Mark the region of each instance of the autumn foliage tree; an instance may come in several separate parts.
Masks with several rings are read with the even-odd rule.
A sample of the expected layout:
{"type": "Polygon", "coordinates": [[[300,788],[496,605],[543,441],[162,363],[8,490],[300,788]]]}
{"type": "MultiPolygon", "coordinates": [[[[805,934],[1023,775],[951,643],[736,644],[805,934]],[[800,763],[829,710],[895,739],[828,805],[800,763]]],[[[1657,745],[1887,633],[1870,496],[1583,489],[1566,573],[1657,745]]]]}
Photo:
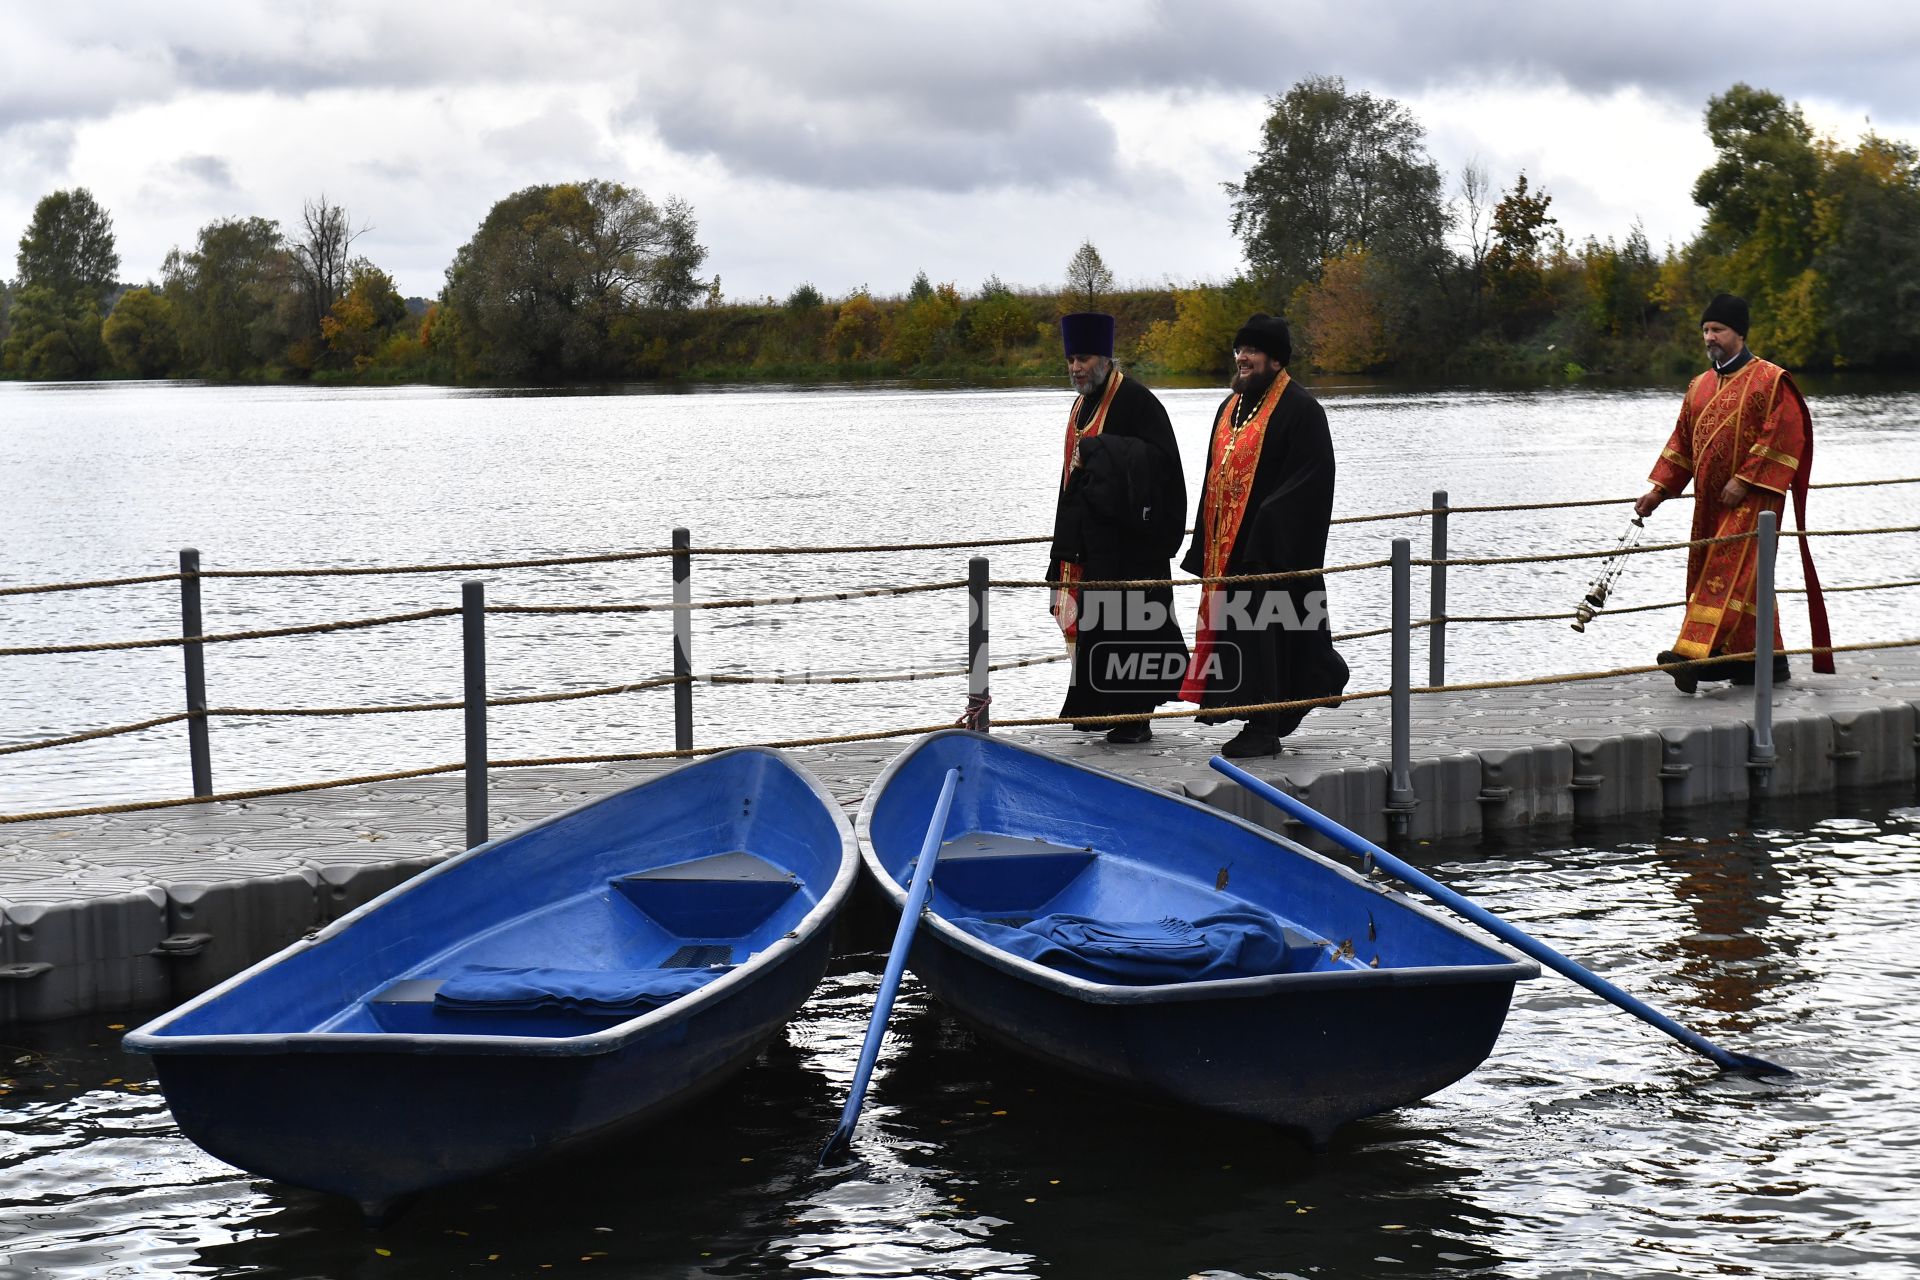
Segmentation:
{"type": "Polygon", "coordinates": [[[1296,294],[1295,315],[1300,324],[1314,368],[1324,372],[1367,372],[1385,363],[1390,351],[1377,284],[1371,277],[1368,251],[1356,248],[1326,261],[1317,282],[1303,286],[1296,294]]]}

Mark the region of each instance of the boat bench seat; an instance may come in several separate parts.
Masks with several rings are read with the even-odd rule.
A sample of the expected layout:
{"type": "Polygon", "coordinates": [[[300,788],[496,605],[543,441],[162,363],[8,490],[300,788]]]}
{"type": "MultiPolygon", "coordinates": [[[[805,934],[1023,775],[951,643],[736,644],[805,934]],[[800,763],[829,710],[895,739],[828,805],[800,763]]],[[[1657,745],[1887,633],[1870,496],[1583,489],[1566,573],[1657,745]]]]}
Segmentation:
{"type": "Polygon", "coordinates": [[[1089,848],[1057,845],[1029,837],[971,831],[944,842],[934,872],[934,885],[947,897],[981,915],[1018,916],[1050,900],[1093,863],[1096,854],[1089,848]]]}
{"type": "Polygon", "coordinates": [[[746,851],[731,851],[616,877],[609,884],[628,902],[668,932],[682,939],[719,939],[744,937],[752,933],[800,889],[796,876],[746,851]]]}
{"type": "Polygon", "coordinates": [[[568,1036],[623,1020],[633,1014],[583,1009],[476,1011],[448,1010],[437,1005],[435,998],[445,979],[439,978],[400,979],[368,998],[365,1009],[382,1032],[445,1035],[451,1033],[568,1036]]]}

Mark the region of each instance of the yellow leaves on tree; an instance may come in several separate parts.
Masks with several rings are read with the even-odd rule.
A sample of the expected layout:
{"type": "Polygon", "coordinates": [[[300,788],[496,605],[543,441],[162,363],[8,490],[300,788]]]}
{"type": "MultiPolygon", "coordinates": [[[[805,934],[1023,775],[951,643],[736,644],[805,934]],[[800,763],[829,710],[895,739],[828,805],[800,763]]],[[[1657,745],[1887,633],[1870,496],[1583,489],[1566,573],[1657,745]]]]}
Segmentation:
{"type": "Polygon", "coordinates": [[[883,336],[881,317],[870,295],[862,289],[840,304],[839,313],[829,336],[829,346],[840,361],[856,361],[869,359],[876,354],[883,336]]]}
{"type": "Polygon", "coordinates": [[[347,289],[321,321],[321,334],[329,350],[361,372],[372,364],[394,330],[407,316],[406,306],[391,278],[383,271],[363,263],[356,266],[347,289]]]}
{"type": "Polygon", "coordinates": [[[1293,298],[1294,331],[1307,335],[1313,369],[1322,372],[1354,373],[1367,371],[1384,363],[1389,352],[1379,293],[1370,279],[1367,250],[1351,249],[1327,260],[1318,282],[1300,286],[1293,298]]]}
{"type": "Polygon", "coordinates": [[[917,365],[932,359],[936,361],[948,354],[954,327],[961,316],[961,301],[953,283],[944,283],[934,288],[924,296],[909,302],[897,323],[891,340],[891,353],[903,365],[917,365]]]}
{"type": "Polygon", "coordinates": [[[1222,286],[1201,285],[1188,289],[1174,289],[1175,318],[1151,323],[1139,347],[1145,360],[1171,373],[1224,374],[1231,368],[1232,336],[1257,307],[1257,293],[1250,281],[1236,280],[1222,286]]]}

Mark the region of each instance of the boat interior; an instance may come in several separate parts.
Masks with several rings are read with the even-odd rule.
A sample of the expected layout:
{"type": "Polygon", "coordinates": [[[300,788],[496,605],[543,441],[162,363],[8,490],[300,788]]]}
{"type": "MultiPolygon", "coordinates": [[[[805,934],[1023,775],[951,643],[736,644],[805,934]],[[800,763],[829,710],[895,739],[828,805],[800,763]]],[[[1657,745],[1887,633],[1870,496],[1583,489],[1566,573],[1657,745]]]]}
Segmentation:
{"type": "Polygon", "coordinates": [[[793,927],[812,903],[794,876],[749,852],[734,850],[609,878],[605,885],[514,918],[422,964],[341,1012],[318,1030],[450,1034],[570,1036],[635,1017],[687,993],[737,965],[793,927]],[[473,974],[507,974],[493,983],[464,983],[460,1000],[448,1000],[450,985],[473,974]]]}
{"type": "Polygon", "coordinates": [[[971,830],[943,843],[933,877],[932,908],[947,919],[976,919],[1017,929],[1047,917],[1073,917],[1116,924],[1159,922],[1169,917],[1190,921],[1219,916],[1223,912],[1254,913],[1270,917],[1279,942],[1273,972],[1304,972],[1367,968],[1350,942],[1327,938],[1219,886],[1205,886],[1131,858],[1020,835],[971,830]]]}

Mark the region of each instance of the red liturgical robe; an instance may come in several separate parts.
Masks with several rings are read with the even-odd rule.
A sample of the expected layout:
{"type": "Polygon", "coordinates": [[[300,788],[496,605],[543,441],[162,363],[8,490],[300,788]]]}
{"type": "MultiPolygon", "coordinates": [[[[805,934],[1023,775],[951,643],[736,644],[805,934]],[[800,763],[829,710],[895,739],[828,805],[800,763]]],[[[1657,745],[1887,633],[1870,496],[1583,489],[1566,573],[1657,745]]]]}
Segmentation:
{"type": "MultiPolygon", "coordinates": [[[[1675,428],[1651,474],[1650,481],[1669,496],[1683,493],[1690,478],[1694,486],[1693,541],[1754,532],[1762,510],[1782,515],[1787,494],[1793,495],[1798,528],[1805,528],[1805,499],[1813,448],[1811,420],[1804,399],[1787,370],[1754,357],[1728,377],[1708,370],[1690,384],[1675,428]],[[1719,494],[1736,477],[1748,485],[1748,494],[1736,507],[1724,507],[1719,494]]],[[[1756,540],[1750,538],[1690,548],[1687,613],[1673,651],[1691,660],[1755,650],[1756,540]]],[[[1799,540],[1814,647],[1831,645],[1823,597],[1807,542],[1799,540]]],[[[1825,673],[1833,670],[1831,653],[1815,653],[1812,669],[1825,673]]],[[[1773,643],[1776,651],[1783,648],[1776,608],[1773,643]]]]}

